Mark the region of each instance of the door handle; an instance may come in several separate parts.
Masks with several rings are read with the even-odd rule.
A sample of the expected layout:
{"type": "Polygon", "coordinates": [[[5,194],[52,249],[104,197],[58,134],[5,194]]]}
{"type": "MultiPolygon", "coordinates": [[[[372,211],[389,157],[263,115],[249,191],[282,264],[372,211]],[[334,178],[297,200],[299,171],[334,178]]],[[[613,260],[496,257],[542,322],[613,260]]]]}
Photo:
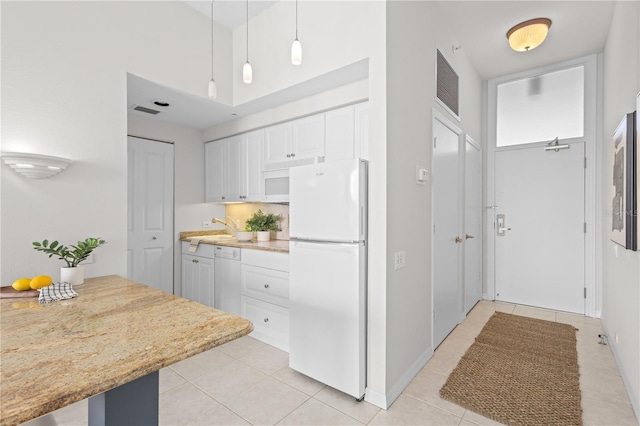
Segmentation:
{"type": "Polygon", "coordinates": [[[157,238],[158,237],[154,236],[153,235],[152,240],[157,240],[157,238]]]}
{"type": "Polygon", "coordinates": [[[497,222],[497,236],[505,236],[507,231],[512,229],[508,227],[506,227],[505,222],[506,221],[505,214],[499,214],[496,216],[497,222]]]}
{"type": "Polygon", "coordinates": [[[475,238],[473,235],[465,234],[465,239],[471,239],[475,238]]]}
{"type": "Polygon", "coordinates": [[[464,241],[458,236],[456,236],[455,239],[455,243],[461,243],[464,241]]]}

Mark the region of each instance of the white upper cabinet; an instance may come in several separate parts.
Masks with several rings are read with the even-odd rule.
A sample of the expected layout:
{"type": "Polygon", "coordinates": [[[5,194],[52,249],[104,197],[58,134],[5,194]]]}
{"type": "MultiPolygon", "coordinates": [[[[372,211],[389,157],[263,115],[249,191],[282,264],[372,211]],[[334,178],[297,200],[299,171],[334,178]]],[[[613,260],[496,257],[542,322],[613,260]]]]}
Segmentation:
{"type": "Polygon", "coordinates": [[[223,140],[205,144],[205,202],[224,202],[227,193],[225,173],[228,160],[227,155],[226,142],[223,140]]]}
{"type": "Polygon", "coordinates": [[[261,165],[262,155],[262,151],[265,133],[263,129],[251,132],[242,135],[243,143],[246,155],[244,177],[245,175],[244,192],[244,201],[261,201],[262,196],[261,189],[261,173],[262,169],[261,165]]]}
{"type": "Polygon", "coordinates": [[[227,183],[226,201],[241,201],[244,195],[246,163],[245,158],[245,151],[242,136],[235,136],[224,140],[228,153],[227,157],[229,161],[225,165],[225,176],[227,183]]]}
{"type": "Polygon", "coordinates": [[[297,160],[315,157],[322,157],[325,153],[325,126],[324,128],[325,118],[323,113],[292,121],[292,128],[293,132],[292,141],[292,146],[291,159],[297,160]]]}
{"type": "Polygon", "coordinates": [[[264,130],[264,144],[263,148],[265,169],[272,169],[283,168],[276,165],[285,163],[291,159],[292,143],[292,123],[290,122],[285,123],[269,127],[264,130]]]}
{"type": "Polygon", "coordinates": [[[369,156],[369,102],[365,102],[354,105],[355,126],[354,145],[355,150],[354,154],[355,158],[359,158],[368,160],[369,156]]]}
{"type": "Polygon", "coordinates": [[[206,192],[205,202],[230,202],[261,201],[260,162],[264,133],[263,129],[252,132],[208,143],[205,145],[206,167],[206,180],[205,184],[206,192]]]}
{"type": "Polygon", "coordinates": [[[270,170],[285,169],[296,163],[306,164],[305,160],[316,157],[324,156],[325,131],[324,126],[324,113],[315,115],[269,127],[265,129],[264,144],[264,170],[270,170]]]}
{"type": "Polygon", "coordinates": [[[325,161],[328,162],[355,158],[354,133],[355,122],[354,119],[354,106],[347,107],[327,112],[325,115],[325,161]]]}

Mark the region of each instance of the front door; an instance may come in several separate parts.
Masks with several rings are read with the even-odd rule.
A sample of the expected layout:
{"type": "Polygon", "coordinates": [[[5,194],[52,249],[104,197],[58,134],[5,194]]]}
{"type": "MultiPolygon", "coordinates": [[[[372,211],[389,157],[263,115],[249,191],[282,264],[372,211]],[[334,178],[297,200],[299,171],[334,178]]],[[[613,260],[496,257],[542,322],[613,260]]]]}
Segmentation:
{"type": "Polygon", "coordinates": [[[539,144],[516,147],[495,152],[495,220],[493,232],[495,240],[495,286],[496,300],[583,314],[585,308],[585,142],[565,143],[558,141],[569,148],[561,149],[547,149],[539,144]]]}
{"type": "Polygon", "coordinates": [[[483,259],[482,252],[483,243],[482,232],[483,208],[483,163],[481,146],[467,136],[465,144],[465,168],[464,241],[464,312],[468,313],[482,297],[482,263],[483,259]]]}
{"type": "Polygon", "coordinates": [[[128,137],[128,228],[127,251],[127,274],[130,279],[159,289],[173,294],[173,195],[174,173],[174,149],[172,144],[133,137],[128,137]]]}

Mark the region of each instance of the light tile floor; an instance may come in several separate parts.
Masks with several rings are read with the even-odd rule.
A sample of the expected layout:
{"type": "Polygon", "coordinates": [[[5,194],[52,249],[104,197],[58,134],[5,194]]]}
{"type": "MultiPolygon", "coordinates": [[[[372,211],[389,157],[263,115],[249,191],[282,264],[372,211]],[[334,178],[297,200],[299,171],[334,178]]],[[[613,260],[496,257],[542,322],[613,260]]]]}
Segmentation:
{"type": "MultiPolygon", "coordinates": [[[[585,425],[638,425],[610,348],[599,344],[597,335],[603,332],[600,320],[565,313],[495,302],[481,301],[469,314],[464,322],[456,327],[435,352],[432,358],[388,410],[382,410],[364,401],[360,402],[288,368],[288,354],[247,336],[160,370],[160,425],[362,425],[493,425],[497,423],[440,398],[439,389],[493,312],[499,311],[571,324],[578,328],[577,342],[581,379],[583,419],[585,425]]],[[[86,425],[88,404],[85,400],[28,422],[24,425],[86,425]]]]}

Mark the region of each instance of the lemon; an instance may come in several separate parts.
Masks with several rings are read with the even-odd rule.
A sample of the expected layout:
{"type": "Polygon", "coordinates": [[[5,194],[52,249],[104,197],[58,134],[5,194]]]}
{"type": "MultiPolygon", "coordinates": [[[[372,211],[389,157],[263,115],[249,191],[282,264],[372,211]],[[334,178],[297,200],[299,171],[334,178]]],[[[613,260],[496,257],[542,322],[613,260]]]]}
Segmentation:
{"type": "Polygon", "coordinates": [[[33,278],[30,282],[30,287],[33,289],[39,289],[43,287],[48,286],[52,283],[52,278],[49,276],[44,275],[40,276],[37,276],[33,278]]]}
{"type": "Polygon", "coordinates": [[[24,291],[29,290],[32,288],[30,286],[31,278],[21,278],[17,280],[12,284],[13,288],[18,291],[24,291]]]}

